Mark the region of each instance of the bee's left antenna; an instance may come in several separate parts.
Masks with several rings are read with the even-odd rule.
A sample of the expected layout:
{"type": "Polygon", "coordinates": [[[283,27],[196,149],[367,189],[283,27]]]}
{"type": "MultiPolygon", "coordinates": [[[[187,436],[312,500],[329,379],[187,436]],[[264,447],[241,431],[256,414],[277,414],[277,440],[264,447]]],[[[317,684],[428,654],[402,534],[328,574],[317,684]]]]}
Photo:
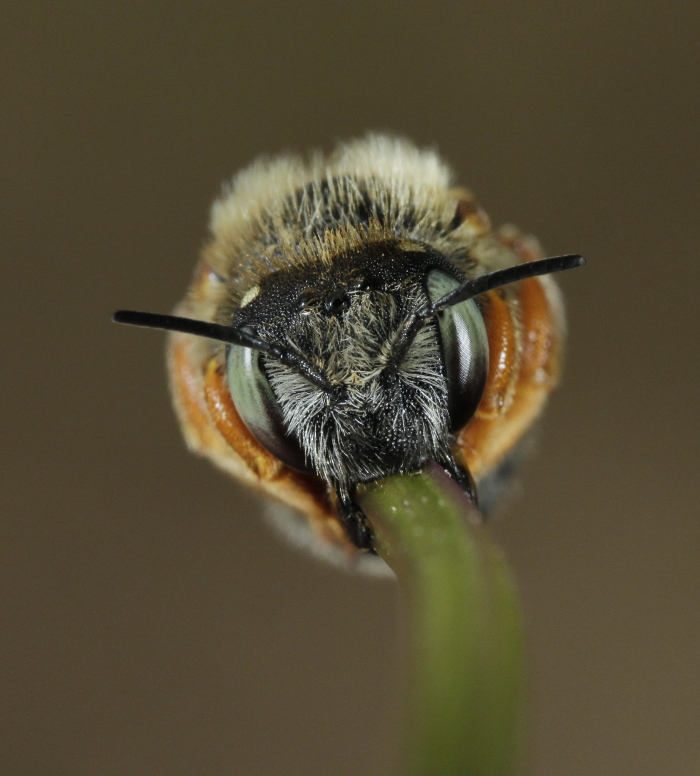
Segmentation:
{"type": "Polygon", "coordinates": [[[417,334],[429,320],[442,310],[473,298],[483,293],[517,281],[583,266],[586,262],[582,255],[573,254],[548,258],[519,264],[468,280],[434,302],[427,303],[407,320],[395,343],[390,360],[385,368],[386,372],[396,372],[417,334]]]}
{"type": "Polygon", "coordinates": [[[475,278],[470,279],[433,303],[417,314],[432,315],[446,308],[468,300],[486,292],[517,281],[570,269],[585,265],[586,261],[582,255],[571,254],[522,263],[475,278]]]}

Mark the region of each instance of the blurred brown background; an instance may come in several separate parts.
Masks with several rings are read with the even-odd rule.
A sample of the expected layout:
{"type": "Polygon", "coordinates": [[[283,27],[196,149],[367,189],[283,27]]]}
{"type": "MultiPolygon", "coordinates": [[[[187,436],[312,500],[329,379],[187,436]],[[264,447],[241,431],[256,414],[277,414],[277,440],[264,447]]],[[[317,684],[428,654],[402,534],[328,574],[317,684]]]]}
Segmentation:
{"type": "Polygon", "coordinates": [[[278,541],[263,522],[256,499],[184,449],[165,389],[162,335],[115,327],[108,318],[118,306],[167,312],[183,293],[205,233],[208,206],[223,180],[262,152],[324,147],[372,129],[388,129],[438,147],[497,223],[512,221],[538,235],[550,254],[579,251],[590,265],[561,279],[569,302],[570,346],[565,380],[542,425],[539,450],[522,473],[523,493],[495,527],[517,571],[528,617],[532,705],[530,773],[539,776],[698,774],[700,767],[700,522],[698,514],[698,165],[700,5],[684,2],[364,2],[347,3],[93,2],[6,4],[2,14],[1,212],[4,465],[1,551],[0,772],[5,776],[388,774],[393,759],[398,698],[397,644],[398,596],[394,584],[352,577],[310,560],[278,541]]]}

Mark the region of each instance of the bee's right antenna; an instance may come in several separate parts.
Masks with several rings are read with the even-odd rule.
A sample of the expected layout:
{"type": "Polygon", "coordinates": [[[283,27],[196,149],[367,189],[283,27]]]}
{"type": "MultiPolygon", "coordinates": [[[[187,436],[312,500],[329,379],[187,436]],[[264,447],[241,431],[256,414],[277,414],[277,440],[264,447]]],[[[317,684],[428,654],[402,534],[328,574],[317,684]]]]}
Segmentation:
{"type": "Polygon", "coordinates": [[[117,323],[173,331],[200,336],[214,340],[250,348],[261,352],[273,359],[292,367],[314,384],[334,397],[339,391],[304,359],[296,354],[260,339],[256,336],[239,328],[193,319],[171,315],[125,310],[120,310],[113,314],[113,321],[117,323]]]}

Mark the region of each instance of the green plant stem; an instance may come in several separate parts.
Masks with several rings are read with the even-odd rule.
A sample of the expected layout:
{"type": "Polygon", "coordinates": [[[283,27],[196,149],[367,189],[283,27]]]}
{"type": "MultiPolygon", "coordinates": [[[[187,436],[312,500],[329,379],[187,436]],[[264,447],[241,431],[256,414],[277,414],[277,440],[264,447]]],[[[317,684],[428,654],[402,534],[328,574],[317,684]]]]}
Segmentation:
{"type": "Polygon", "coordinates": [[[523,681],[522,623],[517,593],[504,556],[485,530],[478,510],[439,466],[431,465],[418,474],[392,476],[361,489],[358,500],[373,529],[379,553],[395,572],[406,593],[411,629],[408,721],[406,726],[407,774],[414,776],[505,776],[513,773],[518,765],[523,681]]]}

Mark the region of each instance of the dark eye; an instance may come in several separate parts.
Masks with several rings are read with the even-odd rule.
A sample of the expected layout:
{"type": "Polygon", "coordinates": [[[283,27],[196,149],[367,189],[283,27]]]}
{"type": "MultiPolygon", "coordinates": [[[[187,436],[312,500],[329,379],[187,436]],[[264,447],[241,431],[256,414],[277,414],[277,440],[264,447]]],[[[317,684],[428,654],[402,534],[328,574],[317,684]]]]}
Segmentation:
{"type": "MultiPolygon", "coordinates": [[[[483,318],[476,303],[471,299],[448,308],[438,314],[438,322],[448,388],[448,408],[451,431],[456,431],[462,428],[474,414],[484,391],[488,365],[488,340],[483,318]]],[[[429,273],[426,283],[429,297],[434,302],[458,286],[460,282],[438,269],[429,273]]]]}
{"type": "Polygon", "coordinates": [[[305,289],[299,296],[297,302],[297,310],[302,311],[314,306],[319,302],[319,292],[315,289],[305,289]]]}
{"type": "Polygon", "coordinates": [[[347,294],[341,291],[333,291],[326,295],[324,299],[324,309],[328,315],[340,315],[348,309],[350,305],[350,300],[347,294]]]}
{"type": "Polygon", "coordinates": [[[353,280],[348,287],[350,291],[356,291],[367,292],[376,289],[379,284],[374,277],[361,275],[353,280]]]}
{"type": "Polygon", "coordinates": [[[275,397],[261,362],[262,354],[249,348],[231,344],[228,349],[227,360],[227,371],[229,390],[236,409],[248,429],[259,442],[274,455],[289,466],[300,470],[311,471],[306,465],[303,453],[298,443],[286,430],[283,422],[281,409],[275,397]]]}

